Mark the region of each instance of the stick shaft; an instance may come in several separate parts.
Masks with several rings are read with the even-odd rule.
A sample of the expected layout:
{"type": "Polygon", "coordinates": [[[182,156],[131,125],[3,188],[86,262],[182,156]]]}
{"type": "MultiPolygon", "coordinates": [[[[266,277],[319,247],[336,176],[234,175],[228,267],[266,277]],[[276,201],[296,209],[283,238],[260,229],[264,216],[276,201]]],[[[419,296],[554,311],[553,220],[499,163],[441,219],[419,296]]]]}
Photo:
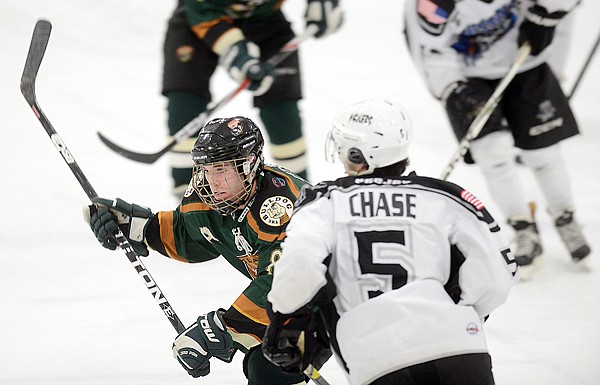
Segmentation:
{"type": "MultiPolygon", "coordinates": [[[[96,192],[62,139],[58,134],[38,104],[35,92],[35,82],[40,65],[46,49],[52,25],[46,20],[39,20],[36,25],[21,81],[21,90],[25,98],[57,149],[60,153],[90,200],[98,196],[96,192]]],[[[119,246],[125,253],[127,257],[146,286],[159,305],[161,309],[177,332],[180,333],[186,329],[159,288],[121,231],[120,230],[114,235],[119,246]]]]}

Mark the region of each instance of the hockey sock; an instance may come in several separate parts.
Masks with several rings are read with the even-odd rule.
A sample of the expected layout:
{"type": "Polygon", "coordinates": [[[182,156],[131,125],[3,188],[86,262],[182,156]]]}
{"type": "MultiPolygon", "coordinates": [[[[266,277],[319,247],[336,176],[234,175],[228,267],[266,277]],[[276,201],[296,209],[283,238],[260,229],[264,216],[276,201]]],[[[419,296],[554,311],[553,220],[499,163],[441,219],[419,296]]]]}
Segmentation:
{"type": "Polygon", "coordinates": [[[260,108],[260,115],[270,140],[270,151],[275,163],[305,178],[307,177],[307,165],[306,146],[302,131],[302,124],[298,107],[297,101],[286,101],[266,106],[260,108]]]}
{"type": "Polygon", "coordinates": [[[473,158],[479,166],[485,178],[490,193],[493,199],[505,216],[507,218],[519,216],[526,217],[530,217],[529,211],[519,176],[517,165],[514,156],[513,140],[510,134],[506,131],[499,131],[487,135],[482,138],[473,141],[470,148],[473,158]]]}
{"type": "MultiPolygon", "coordinates": [[[[167,95],[168,99],[168,107],[167,105],[169,134],[172,136],[193,119],[206,110],[208,102],[204,100],[196,94],[188,92],[171,92],[167,95]]],[[[195,137],[183,141],[177,144],[171,151],[170,156],[171,173],[174,181],[174,192],[178,194],[183,192],[187,186],[191,178],[193,165],[190,154],[196,139],[195,137]]]]}
{"type": "Polygon", "coordinates": [[[521,159],[524,165],[532,170],[537,181],[538,185],[546,200],[548,210],[553,217],[563,212],[567,207],[572,207],[574,203],[567,170],[564,162],[562,158],[559,145],[556,144],[546,148],[534,150],[523,150],[521,154],[521,159]]]}

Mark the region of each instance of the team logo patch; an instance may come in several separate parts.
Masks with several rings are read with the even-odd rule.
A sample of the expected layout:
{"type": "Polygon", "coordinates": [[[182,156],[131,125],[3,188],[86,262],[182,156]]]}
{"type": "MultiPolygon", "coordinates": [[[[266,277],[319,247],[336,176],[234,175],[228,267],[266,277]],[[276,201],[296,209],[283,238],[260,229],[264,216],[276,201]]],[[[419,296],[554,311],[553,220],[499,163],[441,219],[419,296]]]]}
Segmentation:
{"type": "Polygon", "coordinates": [[[476,334],[479,332],[479,328],[477,324],[473,323],[469,323],[466,327],[467,334],[468,333],[472,335],[476,334]]]}
{"type": "Polygon", "coordinates": [[[277,187],[280,188],[285,186],[286,184],[285,180],[282,178],[277,178],[277,177],[272,179],[272,183],[277,187]]]}
{"type": "Polygon", "coordinates": [[[278,227],[283,225],[289,221],[293,212],[294,205],[290,198],[283,196],[273,196],[263,202],[260,209],[260,219],[266,224],[273,227],[278,227]]]}
{"type": "Polygon", "coordinates": [[[191,61],[194,55],[194,49],[193,47],[188,45],[184,45],[177,48],[175,52],[177,57],[180,62],[187,62],[191,61]]]}
{"type": "Polygon", "coordinates": [[[554,117],[556,112],[556,108],[553,106],[551,101],[550,100],[546,100],[539,104],[538,109],[538,114],[535,116],[542,122],[547,122],[554,117]]]}
{"type": "Polygon", "coordinates": [[[227,123],[228,129],[229,127],[234,135],[238,135],[243,132],[243,127],[241,123],[238,119],[233,119],[227,123]]]}
{"type": "Polygon", "coordinates": [[[469,192],[465,190],[462,190],[460,194],[461,198],[472,205],[479,211],[483,209],[484,208],[484,204],[477,198],[469,192]]]}

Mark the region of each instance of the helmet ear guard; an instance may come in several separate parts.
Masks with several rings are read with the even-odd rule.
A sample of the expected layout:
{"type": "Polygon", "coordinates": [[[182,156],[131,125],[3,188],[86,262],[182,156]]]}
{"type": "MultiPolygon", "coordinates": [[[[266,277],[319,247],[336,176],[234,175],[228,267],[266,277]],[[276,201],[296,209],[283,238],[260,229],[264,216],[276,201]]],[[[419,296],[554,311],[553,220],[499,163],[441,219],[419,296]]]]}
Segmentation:
{"type": "Polygon", "coordinates": [[[348,150],[348,154],[347,158],[350,163],[357,164],[363,164],[368,165],[368,163],[365,158],[360,149],[353,147],[348,150]]]}

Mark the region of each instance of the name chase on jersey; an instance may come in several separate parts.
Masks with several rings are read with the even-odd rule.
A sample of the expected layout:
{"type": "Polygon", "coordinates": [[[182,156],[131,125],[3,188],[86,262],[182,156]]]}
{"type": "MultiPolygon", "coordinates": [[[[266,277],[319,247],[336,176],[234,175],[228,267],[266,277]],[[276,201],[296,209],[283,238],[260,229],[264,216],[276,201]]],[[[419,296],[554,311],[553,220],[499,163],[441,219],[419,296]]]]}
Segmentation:
{"type": "MultiPolygon", "coordinates": [[[[349,203],[350,215],[354,217],[379,217],[383,216],[402,217],[416,218],[416,212],[417,198],[415,194],[410,194],[394,192],[372,191],[362,191],[349,195],[349,203]]],[[[355,181],[356,185],[365,184],[398,185],[405,184],[407,181],[397,180],[391,180],[379,178],[357,178],[355,181]]]]}

